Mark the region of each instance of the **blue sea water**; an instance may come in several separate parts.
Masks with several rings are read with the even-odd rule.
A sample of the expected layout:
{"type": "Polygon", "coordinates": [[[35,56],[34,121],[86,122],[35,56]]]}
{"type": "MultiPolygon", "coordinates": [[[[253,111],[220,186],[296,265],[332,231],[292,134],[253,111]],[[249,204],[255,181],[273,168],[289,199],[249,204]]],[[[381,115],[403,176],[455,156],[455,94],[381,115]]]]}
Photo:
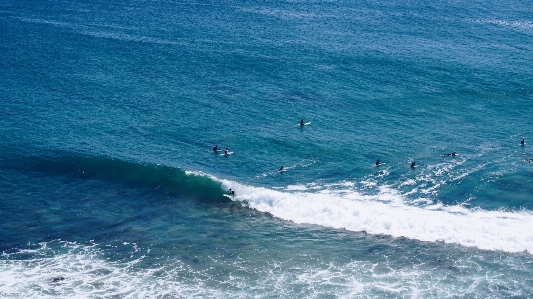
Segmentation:
{"type": "Polygon", "coordinates": [[[204,1],[132,0],[112,1],[0,0],[0,297],[13,298],[533,298],[533,159],[533,3],[522,1],[331,1],[204,1]],[[234,152],[228,157],[210,150],[216,145],[234,152]],[[229,188],[235,189],[235,198],[224,196],[229,188]],[[302,127],[298,125],[301,119],[312,124],[302,127]],[[456,151],[459,156],[440,156],[456,151]]]}

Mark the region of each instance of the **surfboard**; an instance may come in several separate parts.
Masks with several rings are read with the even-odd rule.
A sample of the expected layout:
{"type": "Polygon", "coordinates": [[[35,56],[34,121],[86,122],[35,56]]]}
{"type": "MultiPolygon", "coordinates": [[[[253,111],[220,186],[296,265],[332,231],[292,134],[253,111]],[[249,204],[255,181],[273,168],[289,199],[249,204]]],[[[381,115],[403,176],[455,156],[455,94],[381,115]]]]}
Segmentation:
{"type": "Polygon", "coordinates": [[[234,196],[228,194],[224,194],[222,195],[231,199],[235,198],[234,197],[234,196]]]}
{"type": "Polygon", "coordinates": [[[374,162],[374,166],[378,167],[378,166],[386,164],[387,163],[379,163],[377,166],[374,162]]]}
{"type": "Polygon", "coordinates": [[[223,153],[219,155],[221,156],[227,156],[233,154],[233,152],[229,152],[227,154],[223,153]]]}
{"type": "Polygon", "coordinates": [[[308,123],[305,123],[302,125],[299,123],[295,126],[306,126],[311,124],[311,122],[306,122],[308,123]]]}
{"type": "Polygon", "coordinates": [[[281,172],[285,172],[288,170],[284,169],[282,170],[278,170],[278,172],[283,173],[281,172]]]}

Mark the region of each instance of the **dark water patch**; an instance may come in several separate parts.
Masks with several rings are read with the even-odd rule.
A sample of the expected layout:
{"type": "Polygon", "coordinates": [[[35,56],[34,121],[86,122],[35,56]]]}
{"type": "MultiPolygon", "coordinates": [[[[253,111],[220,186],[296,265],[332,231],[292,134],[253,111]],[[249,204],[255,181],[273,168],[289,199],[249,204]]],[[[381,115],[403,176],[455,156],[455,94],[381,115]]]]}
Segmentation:
{"type": "Polygon", "coordinates": [[[184,255],[180,257],[180,260],[186,263],[197,264],[201,263],[199,259],[195,257],[191,257],[186,255],[184,255]]]}
{"type": "Polygon", "coordinates": [[[100,180],[140,187],[147,188],[156,192],[161,192],[170,196],[183,196],[209,202],[230,202],[228,198],[224,197],[221,183],[217,182],[206,176],[198,175],[188,175],[183,169],[159,165],[135,163],[108,157],[88,156],[66,153],[54,153],[48,156],[29,156],[21,157],[5,165],[10,168],[14,168],[27,174],[59,176],[70,178],[90,180],[100,180]]]}

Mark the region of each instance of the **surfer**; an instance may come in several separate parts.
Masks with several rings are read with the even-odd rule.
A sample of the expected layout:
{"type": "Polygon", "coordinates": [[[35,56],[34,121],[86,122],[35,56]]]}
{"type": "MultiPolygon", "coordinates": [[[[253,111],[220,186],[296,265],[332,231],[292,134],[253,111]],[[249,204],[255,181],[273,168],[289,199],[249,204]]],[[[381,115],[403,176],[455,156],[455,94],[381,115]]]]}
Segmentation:
{"type": "Polygon", "coordinates": [[[442,156],[457,156],[457,154],[455,151],[450,154],[442,154],[442,156]]]}
{"type": "Polygon", "coordinates": [[[525,140],[523,139],[522,138],[521,145],[525,145],[525,140]]]}
{"type": "Polygon", "coordinates": [[[377,161],[375,163],[376,166],[379,166],[381,164],[379,159],[377,159],[377,161]]]}
{"type": "Polygon", "coordinates": [[[56,277],[51,280],[55,283],[65,280],[66,279],[62,276],[58,277],[56,277]]]}
{"type": "Polygon", "coordinates": [[[283,166],[280,166],[279,170],[277,171],[279,172],[283,172],[284,170],[283,166]]]}
{"type": "Polygon", "coordinates": [[[300,122],[300,126],[304,126],[305,124],[304,123],[304,119],[302,118],[300,122]]]}
{"type": "Polygon", "coordinates": [[[414,160],[410,165],[411,168],[415,168],[416,164],[416,163],[414,160]]]}
{"type": "Polygon", "coordinates": [[[229,153],[229,149],[226,147],[224,151],[224,155],[228,155],[229,153]]]}
{"type": "Polygon", "coordinates": [[[221,149],[217,146],[219,145],[215,145],[215,147],[213,147],[213,151],[216,152],[220,150],[221,149]]]}
{"type": "Polygon", "coordinates": [[[233,191],[231,188],[229,188],[228,193],[230,196],[234,197],[235,195],[234,189],[233,191]]]}

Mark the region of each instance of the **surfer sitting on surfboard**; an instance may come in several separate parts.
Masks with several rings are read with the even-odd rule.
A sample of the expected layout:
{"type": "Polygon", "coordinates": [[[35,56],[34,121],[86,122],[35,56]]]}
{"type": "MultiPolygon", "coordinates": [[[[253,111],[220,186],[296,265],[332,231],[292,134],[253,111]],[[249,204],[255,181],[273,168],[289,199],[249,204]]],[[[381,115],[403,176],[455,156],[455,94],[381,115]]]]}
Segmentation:
{"type": "Polygon", "coordinates": [[[302,117],[300,124],[300,126],[304,126],[305,124],[304,125],[304,120],[302,117]]]}
{"type": "Polygon", "coordinates": [[[525,140],[523,139],[522,138],[521,145],[525,145],[525,140]]]}
{"type": "Polygon", "coordinates": [[[416,167],[416,163],[414,160],[410,165],[411,168],[415,168],[416,167]]]}
{"type": "Polygon", "coordinates": [[[376,166],[379,166],[381,164],[379,159],[377,159],[377,161],[375,163],[376,166]]]}
{"type": "Polygon", "coordinates": [[[277,171],[279,172],[283,172],[284,170],[283,166],[280,166],[279,170],[277,171]]]}
{"type": "Polygon", "coordinates": [[[224,151],[224,154],[227,155],[229,154],[229,149],[226,147],[224,151]]]}

